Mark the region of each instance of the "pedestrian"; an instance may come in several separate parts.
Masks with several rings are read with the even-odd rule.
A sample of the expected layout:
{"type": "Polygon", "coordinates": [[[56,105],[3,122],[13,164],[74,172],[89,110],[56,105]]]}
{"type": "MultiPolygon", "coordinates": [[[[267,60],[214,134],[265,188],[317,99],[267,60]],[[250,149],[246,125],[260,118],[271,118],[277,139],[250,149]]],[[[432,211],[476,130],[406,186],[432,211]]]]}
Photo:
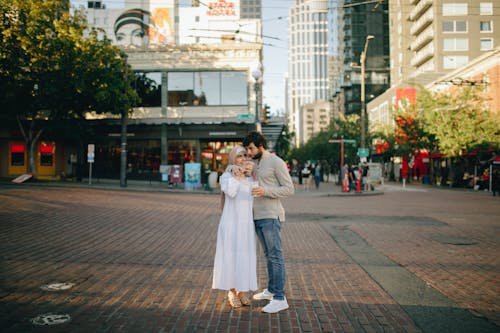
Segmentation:
{"type": "Polygon", "coordinates": [[[237,146],[229,153],[229,164],[225,171],[220,177],[222,214],[220,220],[218,229],[212,288],[228,291],[228,301],[233,308],[237,308],[243,305],[250,305],[250,300],[245,292],[257,290],[256,255],[256,244],[255,229],[253,221],[253,198],[250,192],[250,188],[253,183],[252,173],[253,167],[248,159],[245,147],[237,146]]]}
{"type": "Polygon", "coordinates": [[[314,171],[314,178],[316,190],[319,190],[319,187],[321,179],[321,165],[318,163],[315,168],[314,171]]]}
{"type": "Polygon", "coordinates": [[[310,185],[310,181],[309,179],[311,172],[308,166],[306,165],[305,164],[303,168],[301,171],[303,187],[305,191],[309,191],[310,185]]]}
{"type": "Polygon", "coordinates": [[[281,229],[285,220],[285,212],[280,200],[294,194],[294,186],[284,161],[276,155],[268,151],[265,137],[260,132],[252,131],[244,138],[243,145],[247,150],[248,156],[256,161],[256,176],[259,186],[251,190],[254,197],[253,209],[255,230],[263,248],[267,263],[268,280],[267,287],[261,292],[253,295],[254,300],[271,300],[261,311],[268,313],[275,313],[289,308],[285,295],[286,272],[282,246],[281,229]]]}

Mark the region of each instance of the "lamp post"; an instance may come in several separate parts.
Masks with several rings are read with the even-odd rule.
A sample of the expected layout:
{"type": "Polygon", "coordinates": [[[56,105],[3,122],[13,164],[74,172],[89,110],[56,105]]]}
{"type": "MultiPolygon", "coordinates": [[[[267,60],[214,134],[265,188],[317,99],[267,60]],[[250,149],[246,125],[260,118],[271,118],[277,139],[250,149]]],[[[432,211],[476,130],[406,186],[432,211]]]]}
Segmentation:
{"type": "Polygon", "coordinates": [[[368,46],[370,40],[375,38],[373,35],[367,35],[366,38],[364,47],[363,51],[360,56],[361,76],[361,112],[360,116],[361,120],[361,140],[360,147],[365,149],[366,133],[366,116],[365,93],[365,63],[368,46]]]}
{"type": "MultiPolygon", "coordinates": [[[[121,125],[121,142],[120,165],[120,187],[127,187],[127,173],[126,175],[127,169],[127,122],[128,110],[124,109],[126,110],[122,110],[121,125]]],[[[127,55],[124,55],[124,62],[125,68],[124,79],[127,84],[128,70],[127,55]]]]}
{"type": "Polygon", "coordinates": [[[261,80],[262,74],[262,67],[261,63],[256,63],[253,68],[251,74],[255,81],[255,120],[256,130],[261,133],[261,125],[259,119],[259,81],[261,80]]]}

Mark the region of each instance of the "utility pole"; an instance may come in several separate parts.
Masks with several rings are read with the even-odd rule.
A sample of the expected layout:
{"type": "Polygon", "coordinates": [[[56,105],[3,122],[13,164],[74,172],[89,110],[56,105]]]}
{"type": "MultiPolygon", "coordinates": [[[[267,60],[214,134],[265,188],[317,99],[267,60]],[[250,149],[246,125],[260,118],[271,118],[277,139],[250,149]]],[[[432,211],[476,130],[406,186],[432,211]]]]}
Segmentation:
{"type": "MultiPolygon", "coordinates": [[[[127,168],[127,127],[128,109],[122,110],[121,127],[121,143],[120,166],[120,187],[127,187],[127,180],[126,176],[127,168]]],[[[124,62],[125,66],[125,70],[124,77],[125,84],[127,84],[128,70],[127,55],[125,55],[124,62]]],[[[125,94],[126,92],[126,86],[125,88],[125,94]]]]}
{"type": "Polygon", "coordinates": [[[366,116],[365,93],[365,65],[366,55],[368,47],[369,41],[375,37],[372,35],[368,35],[366,38],[363,52],[362,52],[360,57],[361,75],[361,111],[360,115],[361,121],[361,140],[360,147],[365,149],[366,133],[366,116]]]}

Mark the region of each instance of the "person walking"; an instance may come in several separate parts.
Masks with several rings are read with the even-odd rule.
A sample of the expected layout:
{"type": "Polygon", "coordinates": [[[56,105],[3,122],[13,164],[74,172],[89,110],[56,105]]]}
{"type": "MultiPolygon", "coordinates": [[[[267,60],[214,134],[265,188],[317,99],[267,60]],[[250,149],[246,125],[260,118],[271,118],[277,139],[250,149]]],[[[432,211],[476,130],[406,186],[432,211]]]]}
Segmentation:
{"type": "Polygon", "coordinates": [[[281,229],[285,219],[285,211],[279,199],[292,195],[294,191],[294,186],[285,162],[280,158],[267,150],[267,143],[265,137],[257,131],[252,131],[243,139],[243,145],[247,150],[248,156],[256,161],[256,178],[259,185],[251,191],[254,197],[253,212],[255,230],[263,248],[267,263],[268,282],[267,287],[261,292],[253,295],[254,300],[270,300],[269,304],[262,308],[262,312],[269,313],[276,313],[289,308],[285,295],[286,272],[282,246],[281,229]]]}
{"type": "Polygon", "coordinates": [[[319,190],[319,188],[321,180],[321,166],[318,161],[318,163],[314,169],[314,179],[316,190],[319,190]]]}
{"type": "Polygon", "coordinates": [[[228,301],[233,308],[238,308],[244,305],[250,305],[250,300],[245,292],[257,290],[256,255],[256,244],[255,229],[253,221],[253,198],[249,190],[254,183],[252,177],[253,163],[248,160],[245,148],[238,146],[229,153],[229,164],[225,172],[220,176],[221,190],[221,201],[222,213],[218,229],[216,251],[214,262],[212,289],[228,290],[228,301]]]}

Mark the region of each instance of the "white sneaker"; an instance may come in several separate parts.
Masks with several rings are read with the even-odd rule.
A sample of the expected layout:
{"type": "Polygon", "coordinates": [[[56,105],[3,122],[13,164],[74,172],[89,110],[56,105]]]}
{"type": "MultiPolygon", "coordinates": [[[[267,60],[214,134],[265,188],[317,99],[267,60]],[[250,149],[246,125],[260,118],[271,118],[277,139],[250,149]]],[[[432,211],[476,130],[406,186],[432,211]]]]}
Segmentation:
{"type": "Polygon", "coordinates": [[[269,313],[276,313],[289,308],[286,298],[282,300],[272,299],[270,303],[264,307],[262,308],[262,312],[269,313]]]}
{"type": "Polygon", "coordinates": [[[267,289],[265,289],[261,292],[253,295],[253,299],[256,300],[272,300],[274,294],[269,292],[267,289]]]}

